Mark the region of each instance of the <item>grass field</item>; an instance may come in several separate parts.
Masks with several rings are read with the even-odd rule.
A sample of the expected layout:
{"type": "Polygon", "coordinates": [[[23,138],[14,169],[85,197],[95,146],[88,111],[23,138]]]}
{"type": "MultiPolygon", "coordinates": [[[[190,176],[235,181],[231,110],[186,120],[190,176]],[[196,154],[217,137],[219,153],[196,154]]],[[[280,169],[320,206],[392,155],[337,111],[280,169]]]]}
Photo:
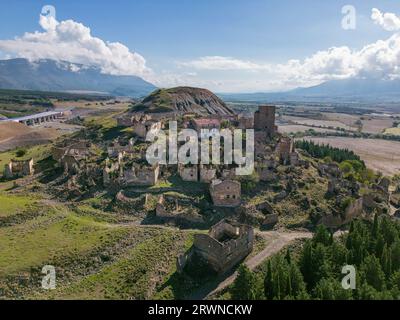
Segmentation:
{"type": "Polygon", "coordinates": [[[19,214],[33,206],[37,204],[37,196],[33,197],[24,195],[13,195],[0,192],[0,219],[6,217],[13,215],[19,214]]]}
{"type": "Polygon", "coordinates": [[[73,284],[67,287],[63,287],[49,295],[50,298],[65,299],[148,299],[161,290],[165,290],[164,285],[170,275],[176,271],[175,260],[176,256],[171,252],[183,252],[186,248],[185,243],[190,237],[186,234],[168,230],[163,231],[159,230],[155,236],[150,239],[145,240],[126,252],[121,258],[99,270],[96,274],[92,274],[73,284]]]}
{"type": "Polygon", "coordinates": [[[95,299],[145,299],[160,293],[174,298],[173,288],[168,287],[169,279],[176,271],[176,256],[188,249],[192,243],[192,232],[159,227],[141,226],[129,219],[123,219],[111,213],[106,213],[83,204],[73,209],[61,204],[47,200],[36,199],[26,195],[19,196],[0,193],[1,216],[17,213],[24,210],[33,210],[35,204],[39,203],[40,215],[27,217],[7,226],[0,226],[0,295],[4,295],[8,298],[19,298],[70,299],[74,298],[95,299]],[[44,265],[52,265],[56,268],[57,282],[57,291],[46,291],[41,289],[40,282],[42,276],[40,272],[44,265]],[[22,282],[21,277],[28,280],[22,282]]]}

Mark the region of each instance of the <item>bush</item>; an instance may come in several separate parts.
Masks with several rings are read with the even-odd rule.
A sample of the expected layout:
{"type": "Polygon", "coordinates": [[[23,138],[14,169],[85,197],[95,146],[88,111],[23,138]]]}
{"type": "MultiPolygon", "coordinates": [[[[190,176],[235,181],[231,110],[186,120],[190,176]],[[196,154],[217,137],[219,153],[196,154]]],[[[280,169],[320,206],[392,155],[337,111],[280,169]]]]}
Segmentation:
{"type": "Polygon", "coordinates": [[[27,152],[27,150],[25,149],[18,149],[16,152],[16,157],[20,157],[18,158],[25,156],[27,152]]]}

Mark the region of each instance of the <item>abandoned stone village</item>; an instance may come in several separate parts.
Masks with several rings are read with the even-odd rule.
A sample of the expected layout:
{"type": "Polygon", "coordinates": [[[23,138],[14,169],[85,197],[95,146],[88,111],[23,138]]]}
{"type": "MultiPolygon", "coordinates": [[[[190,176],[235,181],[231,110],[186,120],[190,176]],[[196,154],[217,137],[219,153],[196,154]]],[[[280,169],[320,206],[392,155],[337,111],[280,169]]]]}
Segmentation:
{"type": "MultiPolygon", "coordinates": [[[[399,203],[390,199],[399,199],[400,188],[393,192],[389,192],[390,180],[383,178],[367,188],[358,182],[345,179],[338,165],[333,162],[314,161],[305,151],[295,150],[293,138],[278,133],[275,121],[276,108],[272,106],[259,106],[253,117],[246,115],[225,115],[211,114],[207,116],[194,114],[126,112],[117,118],[118,128],[125,130],[111,140],[97,140],[90,137],[90,132],[84,131],[77,135],[55,142],[52,149],[52,158],[59,173],[49,184],[50,192],[73,201],[83,199],[105,191],[112,199],[108,205],[114,211],[135,215],[147,223],[168,224],[185,228],[195,227],[210,228],[208,234],[200,233],[195,235],[193,248],[177,258],[177,269],[182,272],[194,256],[200,257],[207,262],[211,269],[218,273],[225,273],[249,255],[253,248],[255,235],[255,227],[270,229],[283,227],[281,220],[292,215],[290,209],[294,200],[304,212],[311,212],[313,226],[321,223],[333,229],[339,228],[357,217],[370,217],[376,212],[386,215],[390,203],[398,207],[399,203]],[[180,165],[149,165],[145,158],[147,144],[145,140],[148,130],[165,128],[170,119],[177,120],[181,128],[192,128],[198,132],[203,129],[238,128],[255,130],[255,169],[253,175],[246,177],[236,176],[236,165],[200,165],[196,164],[180,165]],[[323,189],[323,201],[329,201],[333,205],[327,210],[300,189],[316,184],[319,180],[323,189]],[[274,191],[273,196],[259,196],[270,189],[274,191]],[[315,172],[318,177],[310,176],[310,172],[315,172]]],[[[34,159],[22,160],[13,160],[5,166],[4,175],[7,179],[35,174],[34,159]]]]}

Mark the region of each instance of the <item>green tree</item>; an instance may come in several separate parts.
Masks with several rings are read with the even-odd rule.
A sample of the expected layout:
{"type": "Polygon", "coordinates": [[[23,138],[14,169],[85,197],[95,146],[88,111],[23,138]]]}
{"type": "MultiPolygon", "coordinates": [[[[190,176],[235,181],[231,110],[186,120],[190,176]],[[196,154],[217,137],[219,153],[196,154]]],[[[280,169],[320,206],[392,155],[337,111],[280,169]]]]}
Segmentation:
{"type": "Polygon", "coordinates": [[[237,277],[233,285],[231,293],[234,300],[255,300],[261,298],[260,291],[260,285],[257,277],[246,265],[242,264],[239,268],[237,277]]]}
{"type": "Polygon", "coordinates": [[[361,265],[361,273],[363,278],[368,285],[372,286],[375,290],[379,291],[383,291],[386,287],[385,282],[385,275],[382,270],[381,265],[378,259],[372,255],[368,255],[365,259],[361,265]]]}

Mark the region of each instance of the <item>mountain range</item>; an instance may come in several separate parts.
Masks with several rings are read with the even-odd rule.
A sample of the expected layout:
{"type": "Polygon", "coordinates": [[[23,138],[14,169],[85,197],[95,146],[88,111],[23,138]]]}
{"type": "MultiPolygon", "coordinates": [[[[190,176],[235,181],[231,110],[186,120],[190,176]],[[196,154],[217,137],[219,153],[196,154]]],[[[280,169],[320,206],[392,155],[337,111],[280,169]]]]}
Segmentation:
{"type": "MultiPolygon", "coordinates": [[[[17,59],[0,60],[0,89],[29,90],[41,91],[101,93],[117,96],[127,96],[137,98],[145,97],[157,89],[154,85],[137,76],[129,76],[111,75],[102,73],[100,67],[90,66],[63,61],[44,59],[33,62],[21,58],[17,59]]],[[[227,101],[260,102],[283,102],[287,101],[308,102],[349,102],[400,103],[400,80],[388,80],[352,78],[353,79],[327,81],[319,85],[305,88],[299,88],[284,92],[271,92],[219,94],[220,98],[227,101]]]]}
{"type": "Polygon", "coordinates": [[[58,61],[46,59],[31,62],[25,59],[19,58],[18,59],[0,60],[0,89],[30,90],[45,91],[70,92],[91,92],[108,94],[116,96],[127,96],[139,98],[147,95],[156,89],[154,85],[137,76],[127,76],[111,75],[102,73],[100,69],[96,67],[62,61],[58,61]]]}
{"type": "Polygon", "coordinates": [[[253,93],[231,94],[219,94],[219,96],[225,100],[230,101],[266,102],[279,101],[327,102],[400,102],[400,80],[363,79],[356,78],[351,79],[327,81],[319,85],[305,88],[299,88],[284,92],[263,92],[253,93]]]}

